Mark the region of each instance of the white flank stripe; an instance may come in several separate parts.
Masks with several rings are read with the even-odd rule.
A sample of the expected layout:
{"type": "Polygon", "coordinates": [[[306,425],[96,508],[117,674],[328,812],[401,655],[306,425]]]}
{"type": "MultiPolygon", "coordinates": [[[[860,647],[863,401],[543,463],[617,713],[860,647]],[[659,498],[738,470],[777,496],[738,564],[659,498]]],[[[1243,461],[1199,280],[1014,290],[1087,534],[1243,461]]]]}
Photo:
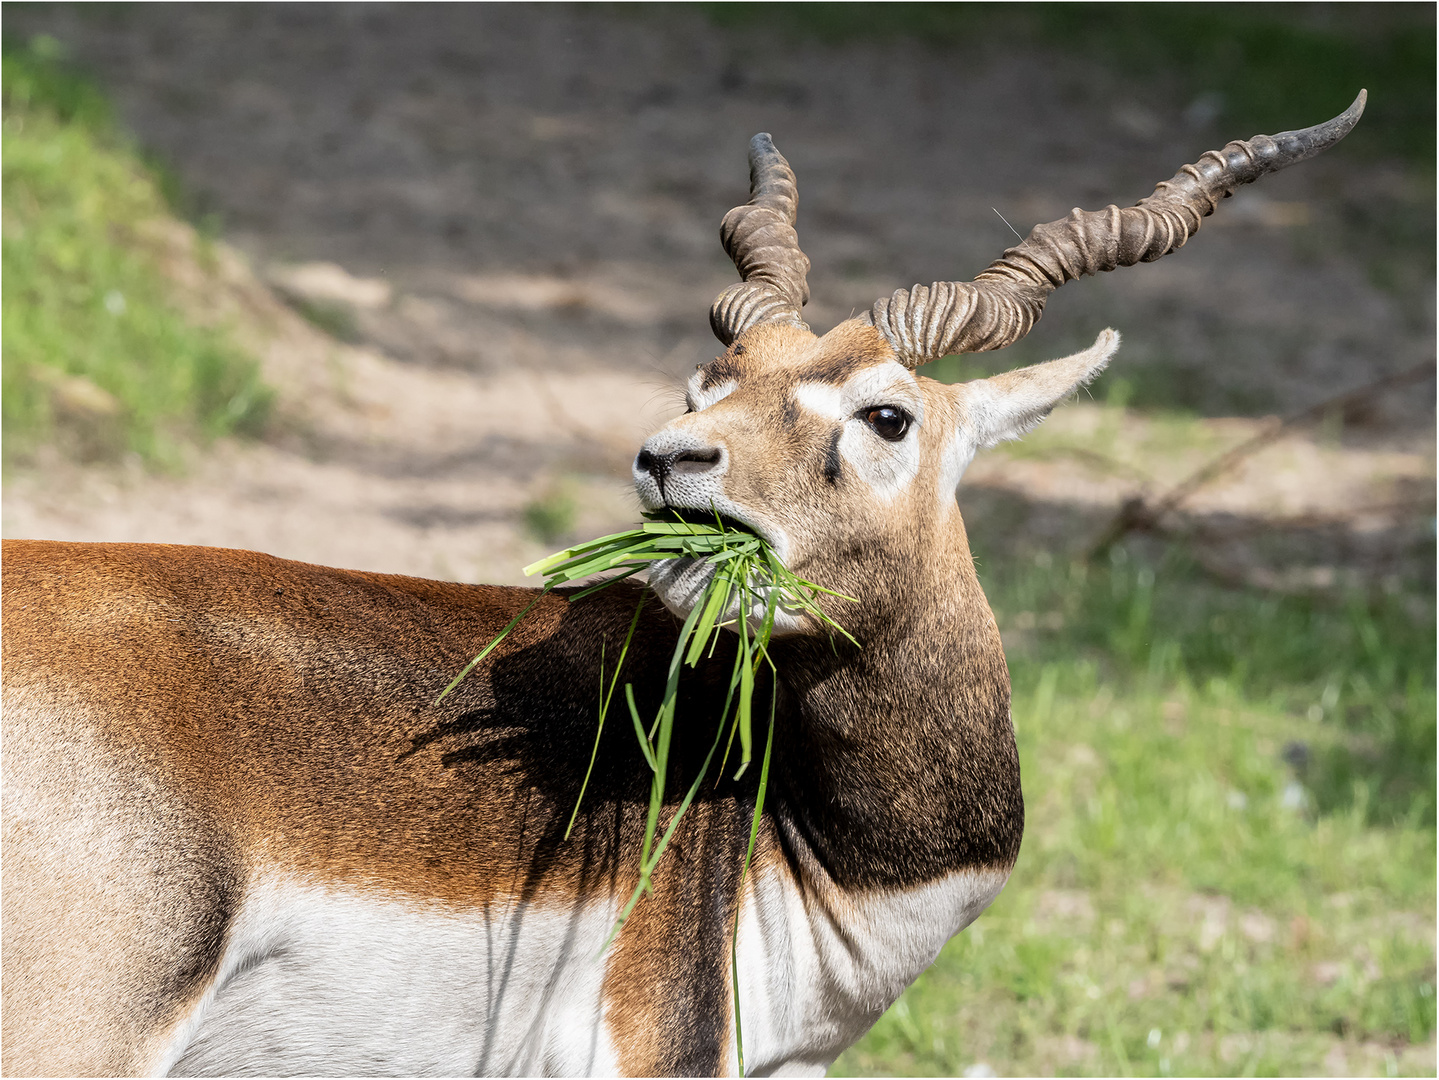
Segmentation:
{"type": "Polygon", "coordinates": [[[469,910],[287,879],[268,881],[248,890],[214,989],[182,1027],[168,1056],[174,1075],[615,1075],[619,1063],[600,1019],[604,964],[596,958],[617,912],[611,901],[562,906],[500,902],[469,910]]]}

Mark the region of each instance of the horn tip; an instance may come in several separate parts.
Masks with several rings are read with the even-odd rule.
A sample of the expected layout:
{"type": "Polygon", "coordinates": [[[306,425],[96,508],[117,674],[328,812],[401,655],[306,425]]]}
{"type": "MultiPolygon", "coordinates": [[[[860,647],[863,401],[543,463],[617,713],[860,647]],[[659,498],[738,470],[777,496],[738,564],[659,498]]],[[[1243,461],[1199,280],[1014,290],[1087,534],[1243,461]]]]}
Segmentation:
{"type": "Polygon", "coordinates": [[[767,132],[760,132],[753,136],[748,146],[748,157],[752,169],[778,163],[784,163],[784,157],[775,146],[771,134],[767,132]]]}
{"type": "Polygon", "coordinates": [[[1306,129],[1282,132],[1270,137],[1276,143],[1284,147],[1284,153],[1271,168],[1282,168],[1314,156],[1337,143],[1347,136],[1358,123],[1367,102],[1367,89],[1361,89],[1352,103],[1344,112],[1325,122],[1306,129]]]}
{"type": "Polygon", "coordinates": [[[1339,116],[1335,118],[1336,122],[1342,123],[1347,129],[1353,128],[1362,115],[1367,103],[1367,89],[1361,88],[1356,97],[1348,108],[1339,116]]]}
{"type": "Polygon", "coordinates": [[[1345,111],[1327,123],[1318,126],[1316,134],[1323,132],[1326,138],[1322,146],[1328,146],[1342,139],[1356,126],[1364,111],[1367,101],[1367,89],[1361,88],[1356,97],[1345,111]]]}

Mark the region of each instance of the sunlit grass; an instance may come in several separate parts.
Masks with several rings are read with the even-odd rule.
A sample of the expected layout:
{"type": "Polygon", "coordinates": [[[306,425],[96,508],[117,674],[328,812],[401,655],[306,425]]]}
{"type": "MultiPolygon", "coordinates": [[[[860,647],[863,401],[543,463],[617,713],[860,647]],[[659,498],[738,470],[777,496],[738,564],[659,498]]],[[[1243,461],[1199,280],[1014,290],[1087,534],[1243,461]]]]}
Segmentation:
{"type": "Polygon", "coordinates": [[[175,465],[185,443],[235,432],[253,433],[263,426],[271,399],[254,363],[217,330],[195,326],[176,308],[151,230],[170,216],[158,184],[131,146],[113,130],[104,97],[63,65],[55,42],[41,39],[25,47],[6,47],[3,60],[3,405],[5,461],[10,465],[49,443],[82,460],[112,458],[131,451],[151,465],[175,465]]]}
{"type": "Polygon", "coordinates": [[[954,1075],[983,1062],[1000,1075],[1303,1075],[1342,1070],[1431,1071],[1435,1008],[1434,610],[1394,598],[1302,599],[1239,593],[1211,586],[1173,557],[1157,567],[1120,557],[1110,566],[999,565],[987,583],[1009,648],[1029,822],[1019,863],[1002,896],[962,935],[833,1072],[954,1075]]]}

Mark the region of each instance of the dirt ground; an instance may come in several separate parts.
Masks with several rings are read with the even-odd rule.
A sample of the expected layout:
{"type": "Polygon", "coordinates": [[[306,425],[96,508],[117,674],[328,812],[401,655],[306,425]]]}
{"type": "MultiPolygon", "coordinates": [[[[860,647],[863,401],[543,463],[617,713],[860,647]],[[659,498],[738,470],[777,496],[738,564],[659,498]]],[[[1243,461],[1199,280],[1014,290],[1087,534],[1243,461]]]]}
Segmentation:
{"type": "MultiPolygon", "coordinates": [[[[840,46],[761,40],[715,29],[693,10],[616,11],[564,5],[141,5],[89,11],[40,6],[7,11],[7,33],[51,32],[99,76],[137,139],[167,160],[231,246],[217,279],[196,270],[188,234],[171,237],[175,273],[197,311],[229,322],[261,355],[281,395],[280,422],[265,442],[221,444],[179,478],[43,463],[5,484],[3,535],[242,546],[321,563],[464,580],[519,581],[518,567],[562,541],[620,528],[635,518],[628,463],[645,434],[679,409],[678,380],[717,351],[705,319],[711,298],[736,276],[716,241],[719,217],[746,194],[745,144],[754,131],[770,130],[800,176],[800,238],[814,265],[809,320],[820,331],[910,282],[970,277],[1014,240],[1011,232],[1083,207],[1132,202],[1205,150],[1249,133],[1217,130],[1206,107],[1068,55],[1009,51],[996,41],[941,53],[910,42],[840,46]]],[[[1182,383],[1206,419],[1167,444],[1164,423],[1082,402],[1057,415],[1033,454],[991,454],[974,466],[965,497],[972,516],[995,510],[1025,542],[1075,549],[1091,539],[1131,496],[1154,495],[1270,420],[1434,358],[1434,287],[1424,246],[1385,245],[1371,223],[1410,216],[1432,237],[1433,187],[1396,164],[1333,152],[1242,192],[1178,255],[1057,292],[1039,329],[1000,361],[1015,364],[1066,354],[1114,324],[1127,340],[1112,370],[1182,383]]],[[[1255,584],[1304,587],[1411,580],[1434,531],[1433,377],[1352,404],[1326,424],[1302,425],[1188,499],[1181,524],[1214,534],[1207,551],[1217,573],[1255,584]]],[[[1315,123],[1341,108],[1324,103],[1285,126],[1315,123]]]]}

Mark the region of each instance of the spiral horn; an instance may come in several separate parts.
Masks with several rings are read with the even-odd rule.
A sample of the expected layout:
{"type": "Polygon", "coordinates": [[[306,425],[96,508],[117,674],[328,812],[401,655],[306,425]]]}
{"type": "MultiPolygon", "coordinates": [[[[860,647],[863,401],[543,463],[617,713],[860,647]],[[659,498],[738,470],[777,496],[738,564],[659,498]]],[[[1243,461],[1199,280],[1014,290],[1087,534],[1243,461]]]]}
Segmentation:
{"type": "Polygon", "coordinates": [[[721,342],[728,346],[743,331],[755,325],[777,322],[808,329],[799,312],[810,297],[806,277],[811,263],[800,249],[794,228],[798,199],[795,175],[768,133],[755,134],[749,147],[751,197],[748,203],[731,209],[722,220],[720,232],[723,246],[738,268],[742,280],[721,292],[711,307],[710,318],[712,329],[721,342]]]}
{"type": "Polygon", "coordinates": [[[867,317],[911,368],[953,353],[988,351],[1006,347],[1026,335],[1040,318],[1048,294],[1073,278],[1158,259],[1182,246],[1219,204],[1240,186],[1318,154],[1341,140],[1359,122],[1368,94],[1362,89],[1350,107],[1336,118],[1310,128],[1231,142],[1220,150],[1208,152],[1156,187],[1154,194],[1123,210],[1113,205],[1092,213],[1075,208],[1066,219],[1036,226],[1020,244],[1011,248],[970,282],[941,282],[899,291],[876,302],[867,317]]]}

